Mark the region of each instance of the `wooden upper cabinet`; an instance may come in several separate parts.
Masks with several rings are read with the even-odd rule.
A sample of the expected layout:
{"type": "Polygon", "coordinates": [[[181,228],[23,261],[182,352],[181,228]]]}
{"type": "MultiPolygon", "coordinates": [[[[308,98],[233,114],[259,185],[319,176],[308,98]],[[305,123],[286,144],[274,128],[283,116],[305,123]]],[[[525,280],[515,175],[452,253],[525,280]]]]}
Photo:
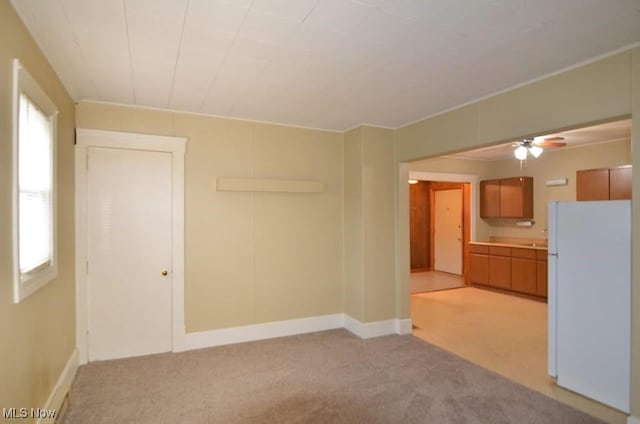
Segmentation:
{"type": "Polygon", "coordinates": [[[522,219],[533,218],[533,177],[514,177],[510,178],[480,181],[480,216],[483,218],[517,218],[522,219]]]}
{"type": "Polygon", "coordinates": [[[486,180],[480,182],[480,215],[482,218],[499,217],[500,213],[500,180],[486,180]]]}
{"type": "Polygon", "coordinates": [[[533,218],[533,177],[515,177],[500,180],[500,217],[507,218],[533,218]]]}
{"type": "Polygon", "coordinates": [[[580,170],[576,171],[576,200],[582,201],[609,200],[609,169],[606,168],[600,169],[580,170]]]}
{"type": "Polygon", "coordinates": [[[625,167],[611,168],[609,171],[609,200],[620,200],[631,199],[632,177],[632,167],[627,166],[625,167]]]}
{"type": "Polygon", "coordinates": [[[580,201],[616,200],[631,199],[632,169],[629,165],[624,167],[581,170],[576,171],[576,199],[580,201]]]}

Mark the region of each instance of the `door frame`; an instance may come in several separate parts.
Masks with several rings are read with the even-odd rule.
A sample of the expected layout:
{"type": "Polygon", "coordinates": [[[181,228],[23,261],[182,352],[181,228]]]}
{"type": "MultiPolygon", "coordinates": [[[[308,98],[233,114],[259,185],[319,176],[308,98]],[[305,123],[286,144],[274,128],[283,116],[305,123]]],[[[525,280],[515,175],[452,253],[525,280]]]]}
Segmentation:
{"type": "Polygon", "coordinates": [[[186,338],[184,302],[184,156],[188,138],[76,128],[75,162],[75,240],[76,302],[76,345],[78,349],[80,364],[86,364],[88,360],[88,302],[87,269],[88,256],[87,241],[87,176],[88,150],[92,147],[113,148],[129,150],[164,152],[171,154],[172,162],[172,327],[172,352],[184,351],[186,338]]]}
{"type": "MultiPolygon", "coordinates": [[[[476,211],[479,210],[479,179],[477,175],[469,174],[440,173],[434,172],[412,171],[400,169],[400,172],[407,172],[408,178],[417,180],[435,182],[469,183],[470,192],[469,207],[469,228],[467,233],[469,237],[469,241],[476,239],[477,220],[476,211]]],[[[463,278],[465,285],[469,285],[468,276],[468,246],[463,246],[463,278]]],[[[433,252],[432,242],[433,238],[430,232],[430,256],[433,252]]],[[[431,255],[430,260],[430,268],[433,269],[433,258],[431,255]]],[[[466,225],[465,220],[463,216],[463,225],[466,225]]],[[[408,168],[408,162],[404,165],[408,168]]],[[[430,198],[432,193],[430,188],[430,198]]],[[[409,205],[407,198],[407,208],[409,205]]],[[[463,201],[463,210],[464,208],[464,199],[463,201]]],[[[431,217],[434,214],[430,212],[431,217]]],[[[400,178],[402,181],[402,173],[400,178]]],[[[430,201],[431,205],[434,202],[430,201]]]]}

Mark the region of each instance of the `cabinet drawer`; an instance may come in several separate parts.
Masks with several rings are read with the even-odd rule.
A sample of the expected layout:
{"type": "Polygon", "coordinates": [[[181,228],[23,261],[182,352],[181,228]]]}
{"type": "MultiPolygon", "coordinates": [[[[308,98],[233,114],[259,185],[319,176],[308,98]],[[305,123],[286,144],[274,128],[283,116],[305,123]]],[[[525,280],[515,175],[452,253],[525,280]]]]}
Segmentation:
{"type": "Polygon", "coordinates": [[[489,246],[489,253],[490,255],[499,256],[503,256],[510,257],[511,255],[511,248],[507,247],[493,246],[489,246]]]}
{"type": "Polygon", "coordinates": [[[536,257],[536,250],[532,249],[522,248],[512,248],[511,251],[511,256],[515,258],[530,259],[535,259],[536,257]]]}
{"type": "Polygon", "coordinates": [[[481,245],[469,244],[469,249],[470,253],[484,254],[488,254],[489,252],[489,246],[483,245],[481,245]]]}
{"type": "Polygon", "coordinates": [[[536,259],[539,260],[543,261],[547,261],[548,253],[548,251],[546,250],[536,250],[536,259]]]}

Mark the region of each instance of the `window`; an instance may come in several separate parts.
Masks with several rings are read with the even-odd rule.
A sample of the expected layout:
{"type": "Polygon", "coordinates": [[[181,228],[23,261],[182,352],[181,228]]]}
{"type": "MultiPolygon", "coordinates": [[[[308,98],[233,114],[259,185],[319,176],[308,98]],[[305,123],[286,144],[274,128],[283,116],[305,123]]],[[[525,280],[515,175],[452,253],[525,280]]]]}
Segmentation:
{"type": "Polygon", "coordinates": [[[55,221],[56,200],[55,192],[55,142],[57,111],[54,105],[44,92],[16,59],[14,63],[13,82],[13,182],[13,212],[14,302],[18,303],[29,295],[55,278],[57,273],[56,230],[55,221]]]}

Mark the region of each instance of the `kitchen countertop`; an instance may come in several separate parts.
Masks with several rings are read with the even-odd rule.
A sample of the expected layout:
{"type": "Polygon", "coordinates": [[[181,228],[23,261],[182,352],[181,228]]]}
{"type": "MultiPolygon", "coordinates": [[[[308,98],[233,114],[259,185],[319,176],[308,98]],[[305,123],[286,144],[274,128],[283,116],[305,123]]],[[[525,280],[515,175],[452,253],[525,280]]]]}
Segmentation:
{"type": "Polygon", "coordinates": [[[534,243],[528,244],[504,243],[498,242],[484,242],[472,241],[468,244],[491,246],[505,247],[516,248],[524,248],[538,250],[547,250],[549,245],[543,244],[534,243]]]}

